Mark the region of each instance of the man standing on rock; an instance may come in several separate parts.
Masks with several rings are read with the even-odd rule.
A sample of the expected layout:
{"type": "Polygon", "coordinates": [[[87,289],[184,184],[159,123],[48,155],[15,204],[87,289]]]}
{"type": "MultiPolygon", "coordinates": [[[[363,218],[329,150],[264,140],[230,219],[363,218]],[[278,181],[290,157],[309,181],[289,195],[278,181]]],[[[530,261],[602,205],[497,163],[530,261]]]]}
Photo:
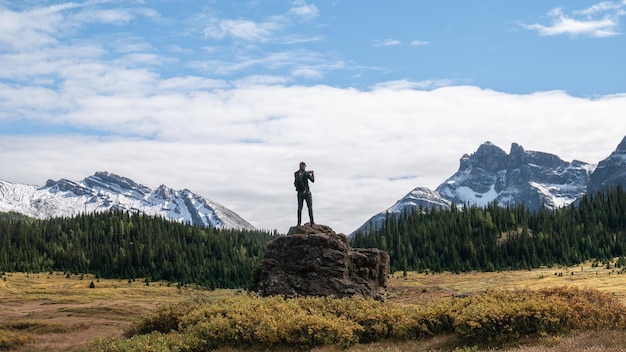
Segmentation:
{"type": "Polygon", "coordinates": [[[298,205],[298,219],[297,226],[301,226],[301,219],[303,204],[305,200],[307,205],[310,222],[310,225],[314,225],[312,205],[312,196],[309,187],[308,181],[315,182],[314,171],[306,171],[306,162],[300,162],[299,166],[299,170],[294,173],[294,185],[296,189],[297,193],[298,205]]]}

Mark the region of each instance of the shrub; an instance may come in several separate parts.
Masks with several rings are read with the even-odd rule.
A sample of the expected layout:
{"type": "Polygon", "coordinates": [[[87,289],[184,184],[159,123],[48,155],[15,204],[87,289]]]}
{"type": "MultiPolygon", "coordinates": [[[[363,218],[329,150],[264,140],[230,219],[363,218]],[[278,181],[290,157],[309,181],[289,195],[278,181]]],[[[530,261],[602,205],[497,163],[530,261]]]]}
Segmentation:
{"type": "Polygon", "coordinates": [[[455,333],[467,340],[478,342],[492,341],[503,342],[523,337],[545,335],[578,330],[603,328],[610,329],[626,327],[626,308],[613,295],[593,290],[570,287],[560,287],[538,290],[490,291],[480,295],[457,299],[447,303],[441,301],[425,307],[416,317],[427,327],[430,334],[455,333]]]}
{"type": "Polygon", "coordinates": [[[205,305],[201,301],[195,300],[191,300],[159,308],[157,311],[146,316],[139,322],[131,327],[125,334],[128,337],[141,334],[146,334],[153,332],[168,333],[172,331],[178,331],[180,319],[185,316],[193,310],[198,309],[205,305]]]}
{"type": "Polygon", "coordinates": [[[128,339],[118,339],[111,337],[98,338],[91,341],[81,350],[85,352],[173,352],[184,351],[183,345],[180,335],[176,334],[163,334],[159,332],[153,332],[143,335],[138,335],[128,339]]]}
{"type": "Polygon", "coordinates": [[[17,331],[13,331],[0,329],[0,350],[13,350],[20,346],[30,343],[34,342],[35,340],[34,336],[30,334],[22,332],[17,331]]]}
{"type": "Polygon", "coordinates": [[[386,303],[359,298],[304,297],[289,299],[278,297],[263,298],[253,295],[240,295],[212,302],[190,301],[161,308],[144,318],[126,334],[131,338],[119,340],[111,339],[92,342],[89,351],[104,351],[141,350],[138,346],[150,346],[150,351],[166,351],[206,351],[222,346],[246,346],[267,347],[280,346],[298,348],[326,345],[346,347],[356,343],[373,342],[385,339],[408,340],[443,334],[455,334],[466,343],[508,342],[514,339],[588,329],[622,329],[626,327],[626,309],[614,296],[596,291],[573,288],[553,288],[540,290],[491,291],[470,297],[442,300],[421,306],[386,303]]]}

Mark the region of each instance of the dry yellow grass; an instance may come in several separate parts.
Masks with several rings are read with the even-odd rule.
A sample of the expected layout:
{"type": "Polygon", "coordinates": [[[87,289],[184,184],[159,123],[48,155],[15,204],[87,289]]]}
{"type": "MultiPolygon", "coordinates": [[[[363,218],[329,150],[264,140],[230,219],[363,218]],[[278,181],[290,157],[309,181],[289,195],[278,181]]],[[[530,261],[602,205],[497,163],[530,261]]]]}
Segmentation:
{"type": "MultiPolygon", "coordinates": [[[[191,288],[177,288],[175,284],[169,287],[164,283],[154,282],[147,286],[141,279],[130,283],[126,280],[97,279],[92,275],[86,275],[81,279],[79,275],[74,275],[68,278],[62,273],[46,274],[5,273],[0,280],[0,322],[4,324],[15,322],[24,322],[32,325],[41,324],[54,324],[60,328],[56,331],[33,332],[28,329],[21,331],[24,336],[34,337],[34,342],[20,347],[17,351],[78,351],[83,344],[93,338],[111,335],[121,336],[131,323],[162,305],[171,304],[195,297],[218,298],[233,294],[232,290],[223,290],[209,291],[191,288]],[[93,280],[95,288],[88,288],[93,280]]],[[[0,324],[0,335],[3,330],[0,324]]]]}
{"type": "Polygon", "coordinates": [[[536,289],[561,286],[574,286],[582,288],[591,288],[615,294],[620,300],[626,304],[626,274],[620,269],[612,267],[608,269],[604,266],[594,267],[592,261],[578,266],[545,268],[530,270],[495,272],[488,273],[482,272],[477,272],[456,274],[452,273],[426,274],[409,272],[405,278],[401,272],[393,274],[390,281],[389,296],[390,300],[402,303],[417,303],[448,296],[473,294],[491,289],[536,289]]]}
{"type": "MultiPolygon", "coordinates": [[[[0,322],[24,322],[40,329],[23,332],[24,336],[34,337],[33,342],[14,349],[22,352],[48,351],[78,351],[84,343],[96,337],[121,336],[131,323],[162,305],[167,305],[196,297],[208,299],[217,299],[235,294],[235,290],[223,290],[209,291],[191,288],[178,289],[175,285],[168,287],[166,283],[153,282],[148,286],[141,280],[130,283],[126,280],[96,280],[93,275],[85,275],[82,280],[76,274],[67,279],[63,273],[41,274],[7,273],[0,280],[0,322]],[[96,288],[88,288],[92,280],[96,288]],[[41,330],[42,326],[53,327],[41,330]]],[[[591,288],[613,293],[626,305],[626,274],[619,274],[620,269],[607,269],[603,266],[593,267],[592,262],[572,267],[545,268],[528,271],[497,272],[493,273],[431,274],[408,273],[405,278],[400,272],[392,275],[388,292],[390,301],[399,303],[418,304],[436,299],[476,293],[496,288],[505,289],[529,288],[534,289],[559,286],[573,286],[591,288]]],[[[626,332],[599,332],[567,337],[550,337],[536,341],[524,341],[523,346],[502,350],[534,352],[590,350],[616,351],[626,350],[626,332]]],[[[426,341],[393,342],[354,346],[344,351],[446,351],[452,346],[451,337],[440,336],[426,341]]],[[[321,347],[313,350],[317,352],[332,352],[340,350],[332,347],[321,347]]],[[[228,347],[219,351],[234,351],[228,347]]]]}

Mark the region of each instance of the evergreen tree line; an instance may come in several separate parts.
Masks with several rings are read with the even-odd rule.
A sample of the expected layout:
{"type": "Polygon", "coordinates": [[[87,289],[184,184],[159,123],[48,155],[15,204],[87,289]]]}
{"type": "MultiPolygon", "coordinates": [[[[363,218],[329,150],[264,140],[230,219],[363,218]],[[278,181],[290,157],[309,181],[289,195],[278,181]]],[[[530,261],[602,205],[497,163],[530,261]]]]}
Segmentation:
{"type": "Polygon", "coordinates": [[[248,286],[254,269],[262,259],[267,242],[274,236],[270,232],[230,230],[202,227],[178,223],[162,218],[121,211],[112,211],[105,213],[84,214],[71,218],[55,218],[47,220],[37,220],[9,213],[0,216],[0,271],[18,272],[43,272],[60,271],[70,273],[92,273],[104,278],[128,279],[145,278],[147,282],[164,280],[169,282],[181,284],[193,283],[210,288],[239,288],[248,286]]]}
{"type": "Polygon", "coordinates": [[[450,210],[430,209],[420,209],[400,215],[387,214],[385,222],[377,230],[371,225],[368,234],[357,232],[351,239],[352,247],[372,247],[386,250],[391,256],[391,271],[410,270],[439,272],[443,271],[462,272],[474,270],[485,271],[494,271],[514,269],[526,269],[557,264],[572,265],[591,260],[607,261],[619,257],[622,264],[626,255],[626,193],[622,185],[590,195],[585,195],[574,205],[553,210],[543,207],[537,211],[529,211],[523,204],[501,208],[495,201],[486,207],[466,206],[462,209],[452,206],[450,210]]]}

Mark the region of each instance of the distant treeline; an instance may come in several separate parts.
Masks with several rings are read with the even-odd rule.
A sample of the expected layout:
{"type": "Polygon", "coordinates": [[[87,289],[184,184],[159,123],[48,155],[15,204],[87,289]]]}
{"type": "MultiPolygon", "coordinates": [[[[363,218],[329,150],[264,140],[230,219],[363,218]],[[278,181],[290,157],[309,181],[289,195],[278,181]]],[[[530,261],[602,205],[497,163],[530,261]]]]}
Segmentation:
{"type": "Polygon", "coordinates": [[[420,209],[398,216],[389,214],[381,228],[377,229],[370,227],[369,235],[358,231],[350,240],[353,247],[373,247],[386,250],[390,254],[392,271],[408,270],[427,271],[446,271],[461,272],[474,270],[491,271],[514,269],[526,269],[557,264],[572,265],[591,260],[607,261],[619,256],[619,265],[626,265],[626,193],[622,185],[593,195],[585,195],[576,204],[554,210],[544,208],[531,213],[523,204],[501,208],[496,202],[486,207],[464,206],[463,210],[453,206],[450,210],[420,209]]]}
{"type": "Polygon", "coordinates": [[[14,213],[0,213],[0,271],[21,272],[43,272],[60,271],[70,273],[93,273],[104,278],[161,280],[181,284],[193,283],[210,288],[239,288],[248,286],[254,269],[262,259],[267,242],[273,238],[273,234],[261,231],[245,231],[208,228],[178,223],[162,218],[120,211],[86,214],[71,218],[55,218],[47,220],[37,220],[14,213]]]}

